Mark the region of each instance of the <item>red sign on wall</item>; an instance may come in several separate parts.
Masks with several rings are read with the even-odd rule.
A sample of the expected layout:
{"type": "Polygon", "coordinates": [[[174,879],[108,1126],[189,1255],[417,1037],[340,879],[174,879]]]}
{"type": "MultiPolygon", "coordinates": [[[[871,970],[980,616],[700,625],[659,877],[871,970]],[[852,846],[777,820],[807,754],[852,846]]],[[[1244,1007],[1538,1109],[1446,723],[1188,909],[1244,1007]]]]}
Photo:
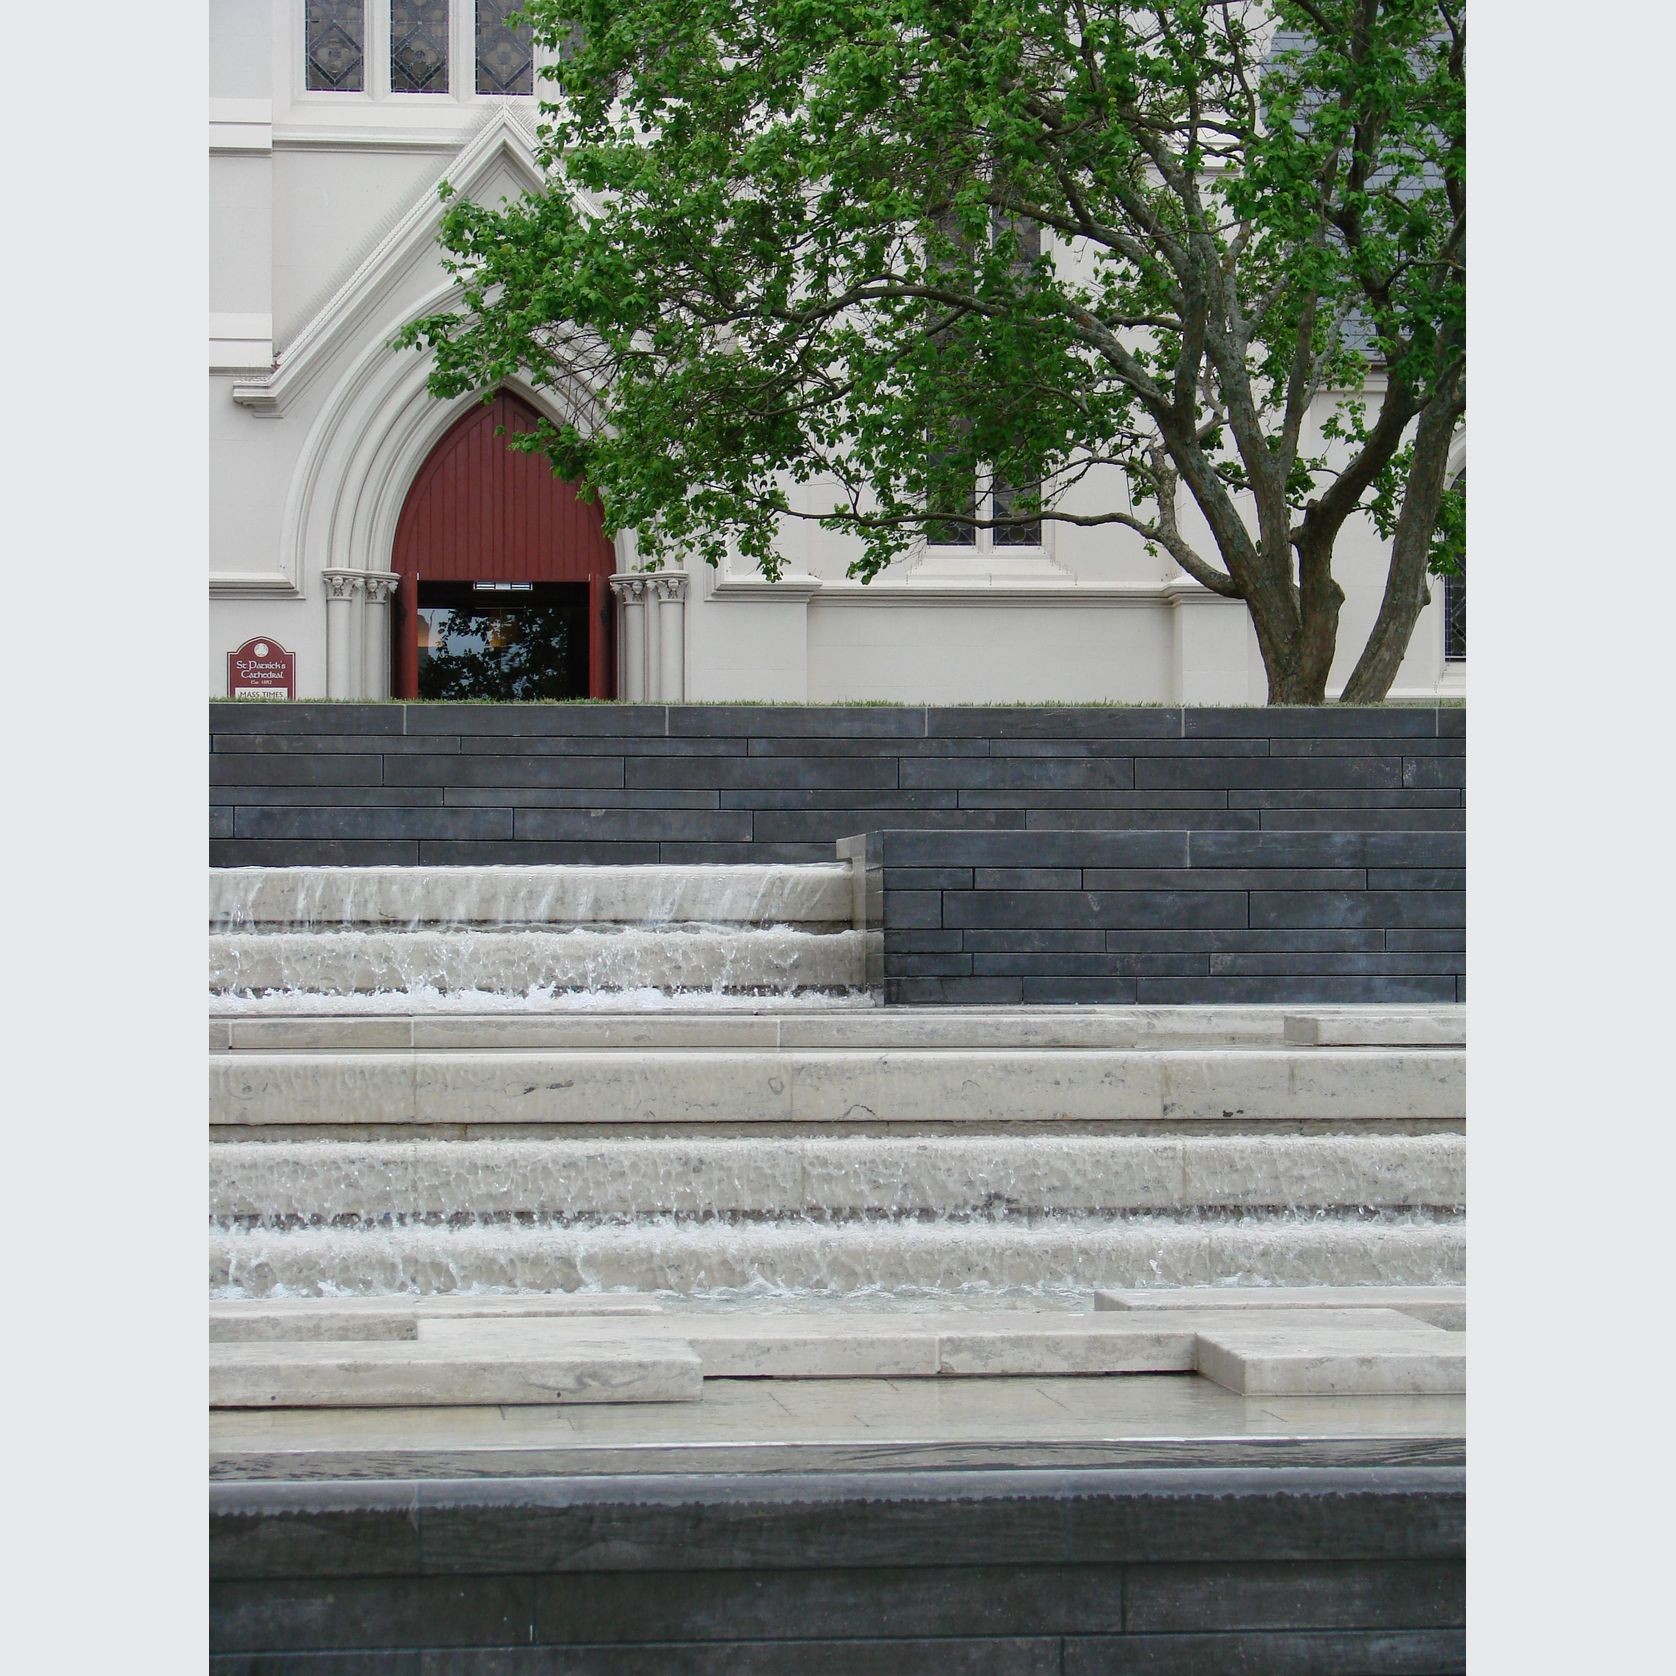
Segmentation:
{"type": "Polygon", "coordinates": [[[295,654],[287,651],[270,637],[255,637],[228,655],[228,696],[237,699],[265,699],[290,700],[295,698],[295,654]]]}

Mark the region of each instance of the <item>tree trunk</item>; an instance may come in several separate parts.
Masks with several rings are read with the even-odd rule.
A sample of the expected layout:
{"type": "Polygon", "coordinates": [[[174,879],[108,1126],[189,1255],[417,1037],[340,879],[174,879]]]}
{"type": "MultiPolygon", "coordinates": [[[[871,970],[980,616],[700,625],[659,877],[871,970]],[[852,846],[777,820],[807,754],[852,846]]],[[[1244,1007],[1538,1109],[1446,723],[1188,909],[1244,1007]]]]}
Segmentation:
{"type": "Polygon", "coordinates": [[[1401,511],[1396,526],[1386,588],[1373,629],[1345,688],[1343,702],[1366,704],[1385,700],[1408,649],[1417,620],[1428,599],[1426,568],[1446,481],[1449,451],[1462,406],[1454,389],[1438,395],[1421,413],[1401,511]]]}

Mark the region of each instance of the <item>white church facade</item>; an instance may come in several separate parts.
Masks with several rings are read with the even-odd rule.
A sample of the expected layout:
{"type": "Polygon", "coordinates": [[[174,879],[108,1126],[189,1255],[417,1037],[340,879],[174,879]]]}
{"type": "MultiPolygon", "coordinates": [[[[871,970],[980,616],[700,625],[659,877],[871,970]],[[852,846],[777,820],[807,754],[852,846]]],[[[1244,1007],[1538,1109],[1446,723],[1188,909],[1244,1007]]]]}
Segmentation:
{"type": "MultiPolygon", "coordinates": [[[[453,289],[438,254],[439,183],[490,205],[540,185],[532,141],[537,114],[529,52],[504,22],[517,0],[212,0],[210,82],[210,693],[228,691],[230,654],[253,645],[293,653],[296,698],[387,698],[459,693],[433,684],[470,668],[466,627],[537,611],[563,653],[544,675],[543,695],[659,700],[1262,703],[1265,678],[1243,604],[1210,595],[1128,530],[1044,524],[1034,544],[921,546],[867,586],[845,575],[856,544],[803,522],[788,527],[781,580],[701,564],[642,575],[631,531],[606,539],[598,509],[493,434],[546,406],[541,392],[512,385],[493,405],[430,397],[424,357],[388,346],[404,323],[446,307],[453,289]]],[[[1435,580],[1391,697],[1405,701],[1465,696],[1464,597],[1435,580]]],[[[1346,594],[1334,687],[1346,677],[1378,607],[1386,554],[1372,527],[1358,524],[1341,539],[1338,573],[1346,594]]]]}

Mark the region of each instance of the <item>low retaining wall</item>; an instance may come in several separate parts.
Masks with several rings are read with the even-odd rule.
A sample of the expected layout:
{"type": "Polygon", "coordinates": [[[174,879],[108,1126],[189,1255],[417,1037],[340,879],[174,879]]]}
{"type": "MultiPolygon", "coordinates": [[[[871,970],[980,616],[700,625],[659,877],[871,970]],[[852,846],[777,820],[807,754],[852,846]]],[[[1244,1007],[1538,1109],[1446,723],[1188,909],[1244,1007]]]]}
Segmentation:
{"type": "Polygon", "coordinates": [[[210,860],[213,865],[782,862],[830,860],[834,841],[853,833],[901,828],[978,832],[1183,828],[1251,833],[1279,830],[1460,830],[1464,821],[1465,710],[1442,708],[869,707],[583,704],[295,704],[242,702],[210,705],[210,860]]]}
{"type": "Polygon", "coordinates": [[[1193,831],[881,832],[841,842],[838,852],[866,866],[866,925],[873,932],[870,977],[891,1004],[1453,1002],[1465,999],[1465,835],[1434,832],[1237,832],[1193,831]]]}
{"type": "Polygon", "coordinates": [[[1217,1671],[1443,1673],[1464,1670],[1464,1475],[1457,1468],[1273,1469],[1221,1469],[905,1473],[217,1485],[211,1487],[211,1656],[215,1676],[337,1671],[572,1672],[729,1672],[731,1676],[832,1672],[861,1676],[920,1670],[1083,1676],[1122,1669],[1181,1676],[1217,1671]]]}

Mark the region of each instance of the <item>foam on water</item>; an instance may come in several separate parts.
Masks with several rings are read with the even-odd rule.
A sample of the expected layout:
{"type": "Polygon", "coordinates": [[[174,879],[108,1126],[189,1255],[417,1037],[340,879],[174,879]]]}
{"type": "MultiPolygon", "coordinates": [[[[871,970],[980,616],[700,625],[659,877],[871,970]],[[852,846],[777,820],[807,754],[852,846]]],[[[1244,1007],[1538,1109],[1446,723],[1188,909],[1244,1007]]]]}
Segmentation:
{"type": "Polygon", "coordinates": [[[585,1011],[608,1013],[636,1013],[652,1011],[762,1011],[862,1009],[881,1006],[881,997],[874,991],[737,992],[706,990],[668,990],[647,986],[622,989],[567,990],[541,985],[522,992],[499,992],[475,989],[443,990],[421,984],[413,989],[337,994],[288,988],[214,994],[210,1001],[210,1016],[239,1016],[268,1013],[326,1015],[491,1014],[585,1011]]]}

